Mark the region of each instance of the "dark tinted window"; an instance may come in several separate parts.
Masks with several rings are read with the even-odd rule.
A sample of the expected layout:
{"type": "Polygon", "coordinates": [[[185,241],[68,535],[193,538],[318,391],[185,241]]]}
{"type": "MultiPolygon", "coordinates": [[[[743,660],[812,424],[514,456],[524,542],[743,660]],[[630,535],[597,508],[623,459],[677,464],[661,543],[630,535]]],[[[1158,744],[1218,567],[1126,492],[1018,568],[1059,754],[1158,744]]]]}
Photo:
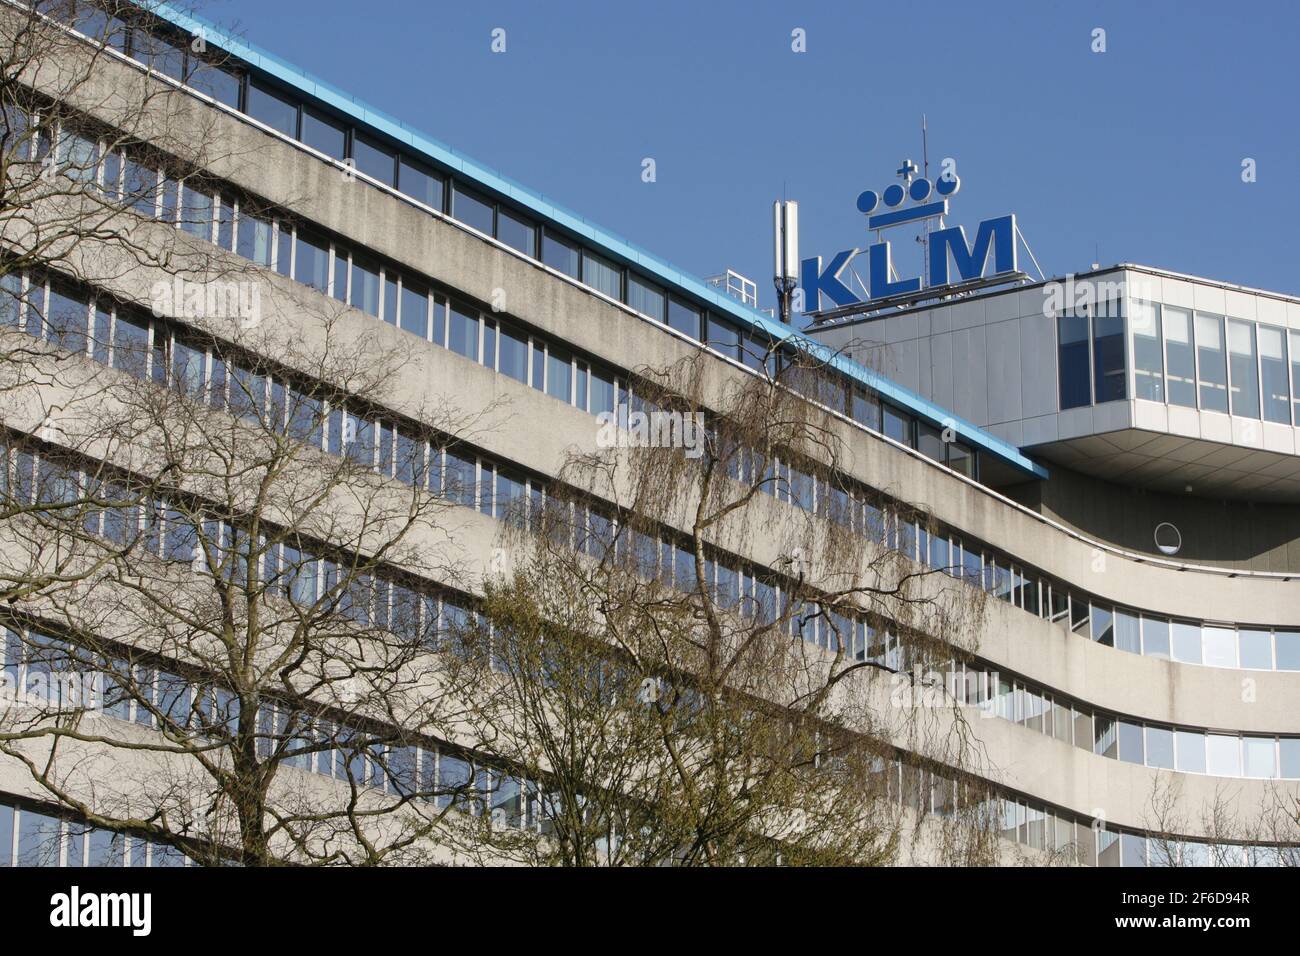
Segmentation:
{"type": "Polygon", "coordinates": [[[526,335],[502,323],[500,334],[499,371],[517,380],[526,384],[528,379],[528,341],[526,335]]]}
{"type": "Polygon", "coordinates": [[[710,313],[707,320],[707,341],[710,346],[725,355],[734,359],[738,356],[739,334],[737,329],[729,323],[710,313]]]}
{"type": "Polygon", "coordinates": [[[423,286],[409,282],[404,277],[402,287],[400,321],[401,328],[422,338],[427,338],[428,312],[428,291],[423,286]]]}
{"type": "Polygon", "coordinates": [[[216,65],[195,60],[190,68],[191,75],[189,83],[193,88],[234,109],[238,109],[241,80],[237,74],[216,65]]]}
{"type": "Polygon", "coordinates": [[[1112,300],[1099,304],[1093,320],[1094,338],[1095,400],[1098,403],[1126,398],[1125,347],[1124,322],[1117,303],[1112,300]]]}
{"type": "Polygon", "coordinates": [[[1058,318],[1058,343],[1059,389],[1060,409],[1066,409],[1090,405],[1089,331],[1087,315],[1063,315],[1058,318]]]}
{"type": "Polygon", "coordinates": [[[483,198],[456,185],[453,189],[452,204],[452,213],[453,217],[479,231],[489,235],[493,235],[493,207],[483,198]]]}
{"type": "Polygon", "coordinates": [[[310,285],[322,292],[328,292],[329,245],[327,241],[322,237],[312,235],[300,229],[298,232],[295,253],[294,276],[297,281],[310,285]]]}
{"type": "Polygon", "coordinates": [[[659,322],[665,322],[665,309],[666,299],[663,290],[653,285],[634,273],[630,273],[628,277],[628,305],[635,310],[659,322]]]}
{"type": "Polygon", "coordinates": [[[549,231],[544,234],[542,247],[542,259],[545,264],[573,278],[578,278],[580,266],[579,252],[576,246],[558,237],[549,231]]]}
{"type": "Polygon", "coordinates": [[[399,179],[398,188],[405,194],[439,211],[443,210],[443,178],[432,172],[422,165],[402,155],[399,159],[399,179]]]}
{"type": "Polygon", "coordinates": [[[346,130],[343,123],[305,106],[302,117],[302,142],[336,159],[343,159],[345,154],[346,130]]]}
{"type": "Polygon", "coordinates": [[[583,250],[582,282],[614,299],[622,300],[622,269],[614,263],[587,250],[583,250]]]}
{"type": "Polygon", "coordinates": [[[286,95],[255,80],[251,80],[248,87],[248,95],[247,114],[284,134],[297,138],[297,104],[286,95]]]}
{"type": "Polygon", "coordinates": [[[536,257],[536,227],[525,220],[512,214],[503,208],[499,211],[497,226],[497,238],[508,245],[531,257],[536,257]]]}
{"type": "Polygon", "coordinates": [[[670,299],[668,311],[668,324],[673,328],[696,339],[700,338],[700,325],[701,315],[700,311],[676,299],[670,299]]]}
{"type": "Polygon", "coordinates": [[[884,433],[889,437],[899,442],[910,446],[913,442],[910,418],[904,413],[888,405],[884,405],[883,419],[884,423],[884,433]]]}
{"type": "Polygon", "coordinates": [[[455,304],[451,309],[448,348],[474,360],[478,360],[479,334],[479,321],[475,312],[455,304]]]}
{"type": "Polygon", "coordinates": [[[388,185],[393,185],[395,174],[395,151],[371,139],[361,132],[353,134],[353,156],[358,170],[388,185]]]}

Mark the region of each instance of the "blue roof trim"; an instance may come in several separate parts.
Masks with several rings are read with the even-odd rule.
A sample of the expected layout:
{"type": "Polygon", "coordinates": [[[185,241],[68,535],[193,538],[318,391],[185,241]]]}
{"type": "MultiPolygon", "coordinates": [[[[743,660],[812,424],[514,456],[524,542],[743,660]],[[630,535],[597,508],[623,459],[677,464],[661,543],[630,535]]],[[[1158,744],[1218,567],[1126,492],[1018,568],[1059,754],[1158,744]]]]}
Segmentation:
{"type": "Polygon", "coordinates": [[[686,292],[712,308],[750,326],[760,328],[777,341],[786,341],[825,361],[850,378],[863,383],[900,406],[941,426],[952,427],[964,441],[1038,478],[1048,478],[1048,472],[1011,445],[877,373],[833,351],[800,332],[776,322],[648,252],[608,232],[579,215],[550,202],[545,197],[460,154],[452,148],[367,105],[350,94],[225,31],[212,22],[174,8],[170,2],[144,3],[146,9],[192,34],[200,32],[214,44],[286,84],[324,102],[340,112],[393,138],[482,186],[513,200],[545,220],[560,226],[614,256],[638,266],[665,283],[686,292]]]}

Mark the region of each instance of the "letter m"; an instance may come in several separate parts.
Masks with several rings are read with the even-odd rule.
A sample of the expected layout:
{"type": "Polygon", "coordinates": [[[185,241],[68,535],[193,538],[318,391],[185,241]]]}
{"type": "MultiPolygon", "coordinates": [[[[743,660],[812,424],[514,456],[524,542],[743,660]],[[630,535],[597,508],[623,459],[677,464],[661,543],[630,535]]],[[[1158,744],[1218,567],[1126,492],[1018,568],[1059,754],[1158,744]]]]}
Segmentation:
{"type": "Polygon", "coordinates": [[[1015,271],[1017,267],[1017,253],[1015,217],[1012,215],[981,221],[973,247],[968,245],[963,226],[953,226],[930,234],[929,286],[941,286],[949,283],[949,260],[956,264],[959,279],[968,280],[982,277],[991,248],[994,256],[994,274],[1015,271]]]}

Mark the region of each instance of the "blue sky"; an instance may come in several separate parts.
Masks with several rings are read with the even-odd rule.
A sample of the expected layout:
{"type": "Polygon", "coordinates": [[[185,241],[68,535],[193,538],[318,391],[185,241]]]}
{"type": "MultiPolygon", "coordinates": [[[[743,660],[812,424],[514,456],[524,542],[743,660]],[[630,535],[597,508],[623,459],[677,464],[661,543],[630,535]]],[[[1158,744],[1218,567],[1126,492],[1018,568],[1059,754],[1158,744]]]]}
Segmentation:
{"type": "MultiPolygon", "coordinates": [[[[981,2],[908,4],[732,2],[443,2],[392,0],[361,4],[316,0],[206,0],[197,9],[235,32],[699,276],[734,268],[758,281],[762,306],[771,306],[770,206],[782,193],[801,202],[801,253],[828,256],[868,237],[854,201],[860,190],[888,186],[904,156],[920,161],[920,116],[928,114],[931,164],[951,156],[963,181],[948,222],[970,224],[1012,211],[1049,276],[1127,260],[1278,291],[1300,293],[1294,227],[1300,220],[1300,135],[1295,37],[1300,34],[1300,5],[1284,2],[981,2]],[[807,53],[791,52],[791,30],[806,30],[807,53]],[[1106,30],[1106,53],[1091,52],[1093,29],[1106,30]],[[1241,163],[1256,160],[1257,182],[1242,183],[1241,163]],[[655,159],[657,182],[642,182],[642,160],[655,159]],[[489,49],[494,28],[505,29],[506,52],[489,49]]],[[[896,242],[899,267],[920,255],[896,242]]]]}

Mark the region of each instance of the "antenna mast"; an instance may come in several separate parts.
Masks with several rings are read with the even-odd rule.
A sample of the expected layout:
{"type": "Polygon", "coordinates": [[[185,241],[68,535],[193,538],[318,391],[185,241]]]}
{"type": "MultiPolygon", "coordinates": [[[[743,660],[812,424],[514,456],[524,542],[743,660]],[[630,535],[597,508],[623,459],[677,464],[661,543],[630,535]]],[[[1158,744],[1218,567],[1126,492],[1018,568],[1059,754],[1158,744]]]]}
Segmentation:
{"type": "Polygon", "coordinates": [[[777,200],[773,205],[774,283],[777,294],[779,319],[784,324],[791,324],[792,294],[798,283],[798,203],[792,200],[777,200]]]}
{"type": "MultiPolygon", "coordinates": [[[[930,230],[929,222],[927,218],[923,223],[923,230],[920,239],[922,247],[922,276],[926,278],[924,280],[928,285],[928,234],[930,230]]],[[[928,155],[928,132],[926,114],[923,113],[921,127],[923,151],[923,176],[928,182],[929,178],[928,155]]]]}

